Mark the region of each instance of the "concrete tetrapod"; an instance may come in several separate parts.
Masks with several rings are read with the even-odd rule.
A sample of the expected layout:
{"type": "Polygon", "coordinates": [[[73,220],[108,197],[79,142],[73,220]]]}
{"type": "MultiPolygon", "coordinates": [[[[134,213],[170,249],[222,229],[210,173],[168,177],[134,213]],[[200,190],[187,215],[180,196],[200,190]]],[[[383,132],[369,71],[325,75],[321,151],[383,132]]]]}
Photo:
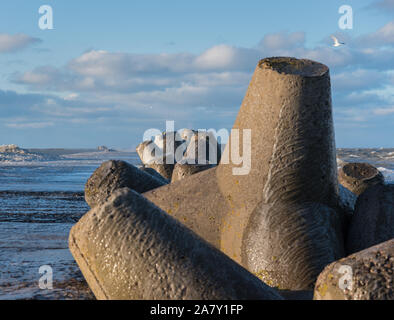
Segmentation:
{"type": "Polygon", "coordinates": [[[339,182],[345,187],[352,192],[358,196],[362,194],[366,190],[370,187],[379,184],[381,185],[384,184],[384,177],[378,169],[372,165],[367,163],[347,163],[340,169],[338,174],[339,182]]]}
{"type": "Polygon", "coordinates": [[[316,285],[314,296],[314,300],[394,300],[394,239],[388,241],[361,251],[328,265],[319,276],[316,285]]]}
{"type": "Polygon", "coordinates": [[[69,239],[70,249],[95,296],[99,299],[173,300],[211,300],[266,299],[283,299],[276,290],[266,285],[259,279],[215,248],[136,192],[127,188],[116,190],[104,205],[96,207],[89,212],[72,228],[69,239]]]}
{"type": "Polygon", "coordinates": [[[347,234],[346,243],[346,249],[348,254],[354,253],[365,249],[394,238],[394,185],[383,185],[379,184],[370,187],[360,195],[357,201],[355,213],[351,217],[350,223],[347,234]]]}
{"type": "Polygon", "coordinates": [[[151,175],[124,161],[112,160],[104,162],[99,168],[97,168],[94,172],[85,185],[85,199],[89,206],[92,208],[105,202],[116,189],[127,187],[141,193],[160,187],[168,183],[168,182],[151,175]]]}
{"type": "Polygon", "coordinates": [[[270,260],[270,269],[274,267],[271,261],[275,260],[277,269],[283,270],[287,268],[282,264],[282,254],[290,254],[286,261],[293,258],[304,263],[297,268],[301,274],[295,277],[305,282],[291,281],[282,282],[283,276],[270,275],[272,285],[291,290],[309,290],[323,266],[343,256],[343,241],[340,228],[337,223],[327,224],[326,219],[317,217],[333,213],[338,204],[338,185],[329,70],[326,66],[313,61],[290,58],[268,58],[260,61],[257,66],[233,128],[232,134],[218,167],[194,175],[185,179],[143,194],[144,196],[252,272],[262,274],[270,260]],[[274,247],[274,256],[259,256],[260,263],[252,263],[245,249],[251,241],[259,242],[263,239],[250,226],[251,221],[259,221],[256,215],[265,215],[268,211],[256,209],[267,204],[274,210],[275,205],[287,208],[281,215],[296,215],[304,218],[294,219],[295,225],[290,228],[277,228],[278,236],[291,237],[292,231],[301,234],[311,228],[317,228],[328,237],[308,238],[306,242],[286,243],[294,247],[283,250],[267,236],[265,245],[274,247]],[[236,158],[238,140],[244,159],[244,170],[240,170],[239,161],[225,161],[236,158]],[[315,255],[317,248],[333,248],[329,254],[315,255]],[[301,208],[303,203],[320,203],[314,206],[306,205],[306,209],[301,208]],[[296,212],[289,210],[294,206],[300,210],[296,212]],[[319,210],[308,215],[311,210],[319,210]],[[310,275],[306,281],[304,274],[310,275]],[[251,140],[247,139],[251,132],[251,140]]]}

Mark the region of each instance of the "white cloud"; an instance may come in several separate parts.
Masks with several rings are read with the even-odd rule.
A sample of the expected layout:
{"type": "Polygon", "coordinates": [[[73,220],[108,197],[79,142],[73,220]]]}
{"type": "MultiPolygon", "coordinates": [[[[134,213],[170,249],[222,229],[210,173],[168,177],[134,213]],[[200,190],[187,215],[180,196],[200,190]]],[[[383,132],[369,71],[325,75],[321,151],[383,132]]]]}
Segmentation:
{"type": "Polygon", "coordinates": [[[29,71],[25,73],[20,77],[19,81],[23,83],[35,85],[40,85],[49,83],[51,80],[51,75],[48,73],[44,72],[29,71]]]}
{"type": "Polygon", "coordinates": [[[351,52],[344,50],[340,52],[331,48],[321,47],[310,49],[304,47],[304,33],[298,33],[266,35],[257,48],[242,48],[226,45],[218,45],[210,48],[198,55],[186,53],[164,54],[150,54],[114,53],[100,50],[90,51],[72,60],[64,68],[57,68],[46,66],[16,76],[15,82],[27,85],[33,89],[44,90],[83,92],[149,92],[164,91],[171,88],[179,88],[182,83],[190,86],[213,85],[223,86],[231,85],[236,86],[242,84],[251,75],[259,59],[267,56],[280,55],[311,58],[335,67],[347,65],[352,58],[351,52]]]}
{"type": "Polygon", "coordinates": [[[54,126],[54,123],[52,122],[25,122],[21,123],[8,123],[7,122],[6,127],[16,129],[40,129],[48,127],[54,126]]]}
{"type": "Polygon", "coordinates": [[[375,32],[372,33],[365,36],[360,37],[358,41],[360,46],[364,46],[364,48],[368,48],[369,46],[386,45],[393,45],[394,43],[394,21],[391,21],[379,29],[375,32]]]}
{"type": "Polygon", "coordinates": [[[282,50],[293,49],[296,47],[300,47],[304,45],[305,41],[305,32],[293,32],[295,33],[281,32],[283,33],[266,34],[260,43],[259,47],[265,50],[282,50]]]}
{"type": "Polygon", "coordinates": [[[268,56],[291,56],[311,59],[325,63],[331,68],[334,109],[340,123],[366,123],[374,117],[382,117],[384,112],[391,115],[391,103],[386,96],[370,90],[393,86],[390,70],[394,69],[394,62],[392,58],[394,51],[384,39],[390,37],[392,25],[388,23],[372,35],[379,35],[379,41],[369,42],[367,46],[361,45],[360,38],[345,40],[348,45],[334,49],[329,43],[310,48],[305,46],[305,34],[301,32],[267,34],[254,48],[244,48],[220,44],[207,49],[199,54],[185,53],[141,54],[112,52],[97,50],[86,52],[73,59],[63,67],[44,66],[15,76],[14,81],[33,90],[50,90],[58,93],[62,97],[49,103],[44,98],[35,103],[29,110],[48,118],[47,123],[56,119],[73,123],[100,122],[120,123],[133,122],[147,123],[165,119],[187,120],[193,123],[201,119],[206,119],[231,123],[241,103],[255,67],[259,59],[268,56]]]}
{"type": "Polygon", "coordinates": [[[245,85],[250,81],[250,73],[246,72],[238,71],[225,71],[221,72],[199,73],[192,73],[188,75],[184,81],[195,84],[199,86],[217,87],[219,86],[223,87],[224,86],[233,86],[235,87],[245,85]]]}
{"type": "Polygon", "coordinates": [[[394,106],[386,108],[378,108],[374,110],[374,114],[382,116],[393,114],[394,114],[394,106]]]}
{"type": "Polygon", "coordinates": [[[37,38],[34,38],[24,34],[17,34],[13,35],[4,33],[0,33],[0,53],[5,53],[14,52],[20,50],[21,50],[32,44],[40,42],[41,40],[37,38]]]}
{"type": "Polygon", "coordinates": [[[233,47],[226,45],[219,45],[214,47],[207,50],[198,57],[196,58],[195,63],[198,66],[205,69],[228,68],[230,65],[235,63],[236,55],[235,49],[233,47]]]}
{"type": "Polygon", "coordinates": [[[71,93],[69,94],[63,98],[63,99],[67,101],[71,101],[76,100],[79,96],[79,94],[77,93],[71,93]]]}
{"type": "Polygon", "coordinates": [[[370,118],[370,111],[368,110],[361,110],[358,108],[351,107],[349,108],[344,107],[346,108],[340,108],[336,111],[337,119],[340,122],[353,123],[360,123],[367,122],[370,118]]]}
{"type": "Polygon", "coordinates": [[[245,70],[250,68],[253,63],[259,58],[259,52],[254,49],[244,48],[240,48],[223,44],[212,47],[205,51],[200,55],[194,58],[193,65],[188,67],[190,71],[190,67],[196,71],[209,71],[232,70],[245,70]]]}
{"type": "Polygon", "coordinates": [[[394,44],[394,21],[392,21],[388,23],[376,32],[375,36],[377,36],[382,43],[385,44],[394,44]]]}
{"type": "Polygon", "coordinates": [[[379,87],[384,85],[388,79],[388,75],[386,73],[372,69],[358,69],[354,70],[351,70],[335,74],[331,76],[333,89],[339,91],[343,91],[369,89],[379,87]]]}
{"type": "Polygon", "coordinates": [[[236,87],[245,86],[259,58],[257,51],[253,49],[246,49],[220,45],[207,50],[200,55],[185,54],[173,54],[139,55],[128,53],[111,53],[104,51],[90,51],[72,60],[64,68],[56,68],[48,66],[38,68],[15,76],[13,81],[20,84],[28,85],[31,89],[56,91],[61,92],[87,93],[94,92],[99,95],[105,92],[126,94],[135,93],[141,93],[146,94],[151,92],[154,97],[158,91],[166,95],[169,91],[180,93],[186,88],[195,88],[187,91],[191,93],[196,90],[215,91],[215,87],[236,87]]]}
{"type": "Polygon", "coordinates": [[[71,61],[68,65],[69,69],[80,75],[101,77],[110,75],[111,76],[116,75],[120,77],[132,74],[150,74],[171,72],[176,73],[188,71],[196,56],[189,54],[182,53],[176,54],[141,54],[115,53],[99,50],[94,50],[85,53],[79,57],[71,61]]]}

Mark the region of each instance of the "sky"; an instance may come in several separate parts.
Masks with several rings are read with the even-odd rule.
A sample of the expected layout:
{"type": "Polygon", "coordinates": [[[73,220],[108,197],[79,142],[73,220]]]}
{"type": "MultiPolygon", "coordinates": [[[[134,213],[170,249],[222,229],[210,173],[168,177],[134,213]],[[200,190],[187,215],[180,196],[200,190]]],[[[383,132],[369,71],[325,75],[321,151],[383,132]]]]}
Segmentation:
{"type": "Polygon", "coordinates": [[[166,119],[175,121],[175,128],[210,129],[231,128],[259,59],[271,56],[291,56],[316,60],[330,67],[336,142],[337,147],[394,147],[394,0],[300,0],[294,1],[236,0],[146,0],[142,1],[130,0],[107,1],[103,0],[2,0],[0,4],[0,144],[16,144],[25,148],[88,148],[104,145],[120,149],[132,149],[140,143],[146,130],[152,128],[165,130],[166,119]],[[39,26],[41,5],[50,5],[53,11],[53,30],[42,30],[39,26]],[[353,29],[341,29],[338,22],[342,15],[338,9],[343,5],[351,6],[353,13],[353,29]],[[346,45],[333,47],[330,37],[333,33],[346,45]]]}

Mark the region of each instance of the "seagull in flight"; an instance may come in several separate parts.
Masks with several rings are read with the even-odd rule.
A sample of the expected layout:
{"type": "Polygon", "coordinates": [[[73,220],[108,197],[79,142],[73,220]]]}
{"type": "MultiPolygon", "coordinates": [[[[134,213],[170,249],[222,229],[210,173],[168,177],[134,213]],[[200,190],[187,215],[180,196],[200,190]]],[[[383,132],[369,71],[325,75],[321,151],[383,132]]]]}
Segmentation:
{"type": "Polygon", "coordinates": [[[345,44],[346,43],[340,42],[339,42],[337,38],[333,35],[331,35],[331,39],[332,38],[334,42],[333,46],[336,47],[338,47],[345,44]]]}

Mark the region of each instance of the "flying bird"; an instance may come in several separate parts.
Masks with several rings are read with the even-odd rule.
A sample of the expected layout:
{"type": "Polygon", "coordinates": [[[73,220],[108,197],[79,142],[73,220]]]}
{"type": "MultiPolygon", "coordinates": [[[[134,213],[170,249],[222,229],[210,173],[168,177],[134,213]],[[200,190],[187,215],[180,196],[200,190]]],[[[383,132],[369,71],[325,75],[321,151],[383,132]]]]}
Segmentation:
{"type": "Polygon", "coordinates": [[[337,38],[333,35],[331,35],[331,39],[332,38],[334,42],[333,46],[336,47],[338,47],[345,44],[346,43],[340,42],[339,42],[337,38]]]}

